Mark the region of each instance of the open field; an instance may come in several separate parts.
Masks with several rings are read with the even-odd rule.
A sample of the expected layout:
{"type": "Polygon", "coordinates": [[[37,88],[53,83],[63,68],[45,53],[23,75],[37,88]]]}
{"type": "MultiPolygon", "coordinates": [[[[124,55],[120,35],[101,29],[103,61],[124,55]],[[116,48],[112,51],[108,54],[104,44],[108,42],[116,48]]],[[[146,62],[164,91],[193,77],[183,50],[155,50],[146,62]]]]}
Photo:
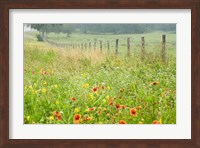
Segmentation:
{"type": "Polygon", "coordinates": [[[48,34],[48,40],[62,44],[78,44],[91,42],[92,46],[95,39],[103,41],[103,52],[101,53],[99,49],[99,42],[97,42],[97,48],[94,52],[93,45],[90,49],[81,50],[80,48],[75,49],[55,46],[47,42],[37,42],[34,32],[25,32],[24,39],[24,122],[28,124],[52,124],[56,123],[65,124],[116,124],[120,123],[135,124],[150,124],[154,123],[171,124],[176,124],[176,35],[171,33],[167,33],[166,52],[167,63],[163,64],[161,60],[162,36],[163,32],[154,32],[156,33],[129,35],[125,34],[115,35],[109,34],[95,35],[73,34],[69,37],[64,34],[56,35],[52,33],[48,34]],[[141,36],[145,36],[145,61],[140,60],[141,40],[141,36]],[[127,37],[131,37],[131,56],[127,57],[127,52],[126,41],[127,37]],[[117,56],[114,54],[116,37],[119,39],[119,55],[117,56]],[[110,54],[107,54],[107,50],[106,43],[109,39],[110,45],[110,54]]]}

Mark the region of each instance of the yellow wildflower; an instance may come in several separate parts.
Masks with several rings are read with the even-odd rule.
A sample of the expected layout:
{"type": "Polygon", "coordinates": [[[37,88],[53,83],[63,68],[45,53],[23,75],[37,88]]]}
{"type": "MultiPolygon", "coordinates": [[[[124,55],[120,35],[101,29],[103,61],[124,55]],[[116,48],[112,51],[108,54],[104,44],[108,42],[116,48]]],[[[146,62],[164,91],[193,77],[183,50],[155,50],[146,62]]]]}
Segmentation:
{"type": "Polygon", "coordinates": [[[107,89],[110,90],[111,89],[110,86],[107,86],[107,89]]]}
{"type": "Polygon", "coordinates": [[[46,85],[48,83],[45,81],[43,81],[43,85],[46,85]]]}
{"type": "Polygon", "coordinates": [[[58,85],[56,84],[53,86],[56,88],[58,88],[58,85]]]}
{"type": "Polygon", "coordinates": [[[90,99],[94,99],[94,97],[93,93],[89,93],[89,97],[90,99]]]}
{"type": "Polygon", "coordinates": [[[38,92],[36,89],[34,92],[33,90],[33,94],[37,94],[38,92]]]}
{"type": "Polygon", "coordinates": [[[142,124],[144,123],[140,121],[138,124],[142,124]]]}
{"type": "Polygon", "coordinates": [[[109,99],[111,97],[108,95],[107,94],[106,99],[109,99]]]}
{"type": "Polygon", "coordinates": [[[77,108],[75,108],[75,112],[78,113],[79,111],[79,109],[77,108]]]}
{"type": "Polygon", "coordinates": [[[32,89],[33,89],[32,85],[30,85],[29,88],[32,89]]]}
{"type": "Polygon", "coordinates": [[[159,122],[161,125],[162,123],[162,119],[160,117],[159,122]]]}
{"type": "Polygon", "coordinates": [[[89,84],[87,83],[85,84],[83,84],[83,88],[85,88],[89,87],[89,84]]]}
{"type": "Polygon", "coordinates": [[[54,120],[54,116],[50,116],[49,118],[50,120],[54,120]]]}
{"type": "Polygon", "coordinates": [[[47,90],[44,88],[42,90],[43,93],[46,93],[47,90]]]}

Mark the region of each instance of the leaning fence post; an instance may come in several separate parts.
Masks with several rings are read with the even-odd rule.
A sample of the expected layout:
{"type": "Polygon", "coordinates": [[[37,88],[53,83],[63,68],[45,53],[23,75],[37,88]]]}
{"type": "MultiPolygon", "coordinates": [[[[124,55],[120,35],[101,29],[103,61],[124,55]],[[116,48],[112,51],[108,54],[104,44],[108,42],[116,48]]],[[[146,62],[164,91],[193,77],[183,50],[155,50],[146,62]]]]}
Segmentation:
{"type": "Polygon", "coordinates": [[[115,52],[116,55],[118,55],[118,43],[119,39],[116,39],[115,52]]]}
{"type": "Polygon", "coordinates": [[[107,42],[108,54],[110,53],[110,49],[109,40],[107,42]]]}
{"type": "Polygon", "coordinates": [[[81,45],[81,49],[83,50],[83,42],[81,45]]]}
{"type": "Polygon", "coordinates": [[[127,40],[127,55],[130,56],[130,37],[128,37],[127,40]]]}
{"type": "Polygon", "coordinates": [[[162,35],[162,48],[161,53],[163,65],[164,64],[166,63],[166,35],[162,35]]]}
{"type": "Polygon", "coordinates": [[[100,50],[102,53],[102,40],[100,40],[100,50]]]}
{"type": "Polygon", "coordinates": [[[145,55],[145,41],[144,37],[141,37],[141,41],[142,45],[141,50],[141,59],[143,62],[145,55]]]}

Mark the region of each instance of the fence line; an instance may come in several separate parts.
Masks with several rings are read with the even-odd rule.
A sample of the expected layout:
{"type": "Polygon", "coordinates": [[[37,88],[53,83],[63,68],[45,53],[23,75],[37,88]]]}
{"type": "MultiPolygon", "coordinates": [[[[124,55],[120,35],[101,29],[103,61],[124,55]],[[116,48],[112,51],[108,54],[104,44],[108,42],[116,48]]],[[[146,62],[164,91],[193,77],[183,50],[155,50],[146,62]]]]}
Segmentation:
{"type": "MultiPolygon", "coordinates": [[[[92,44],[91,42],[87,43],[88,42],[83,43],[79,43],[67,44],[56,43],[52,41],[47,40],[47,42],[56,46],[68,48],[66,49],[76,49],[87,50],[89,48],[90,51],[92,48],[92,44]]],[[[161,52],[161,58],[164,65],[166,62],[166,43],[177,43],[175,42],[167,42],[166,39],[166,35],[164,34],[162,35],[161,52]]],[[[106,49],[107,47],[107,54],[110,54],[110,48],[111,48],[109,39],[108,41],[103,43],[103,41],[101,40],[99,40],[99,48],[101,52],[102,53],[103,53],[103,44],[104,46],[106,49]]],[[[145,37],[141,37],[141,45],[140,43],[141,49],[141,61],[144,61],[145,57],[145,45],[146,45],[145,41],[145,37]]],[[[131,47],[130,49],[131,44],[130,37],[129,38],[128,36],[126,45],[127,47],[127,56],[130,56],[131,54],[131,47]]],[[[115,46],[112,46],[113,47],[115,48],[115,54],[118,55],[119,51],[119,38],[115,39],[115,46]]],[[[97,48],[97,39],[94,39],[93,46],[94,52],[97,48]]],[[[157,42],[147,42],[150,43],[159,43],[157,42]]],[[[135,42],[133,43],[137,43],[139,42],[135,42]]]]}

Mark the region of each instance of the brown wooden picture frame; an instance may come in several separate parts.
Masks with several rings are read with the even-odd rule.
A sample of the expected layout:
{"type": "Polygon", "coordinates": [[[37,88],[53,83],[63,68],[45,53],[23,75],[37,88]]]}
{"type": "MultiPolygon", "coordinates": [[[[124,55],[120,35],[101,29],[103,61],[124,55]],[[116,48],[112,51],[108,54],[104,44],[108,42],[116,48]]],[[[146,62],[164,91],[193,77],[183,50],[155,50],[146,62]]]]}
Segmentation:
{"type": "Polygon", "coordinates": [[[1,0],[0,3],[0,72],[0,147],[21,147],[19,148],[28,147],[71,147],[69,148],[78,147],[98,147],[105,148],[103,147],[114,148],[125,148],[129,147],[144,148],[164,148],[173,147],[180,148],[184,147],[193,148],[200,148],[200,0],[131,0],[62,0],[1,0]],[[192,15],[191,29],[192,33],[192,47],[191,56],[192,76],[191,80],[192,84],[191,105],[191,110],[192,115],[191,124],[192,127],[191,132],[191,139],[187,140],[174,139],[156,140],[147,140],[143,139],[139,140],[78,140],[75,139],[71,140],[25,140],[9,139],[9,10],[12,9],[191,9],[192,15]]]}

